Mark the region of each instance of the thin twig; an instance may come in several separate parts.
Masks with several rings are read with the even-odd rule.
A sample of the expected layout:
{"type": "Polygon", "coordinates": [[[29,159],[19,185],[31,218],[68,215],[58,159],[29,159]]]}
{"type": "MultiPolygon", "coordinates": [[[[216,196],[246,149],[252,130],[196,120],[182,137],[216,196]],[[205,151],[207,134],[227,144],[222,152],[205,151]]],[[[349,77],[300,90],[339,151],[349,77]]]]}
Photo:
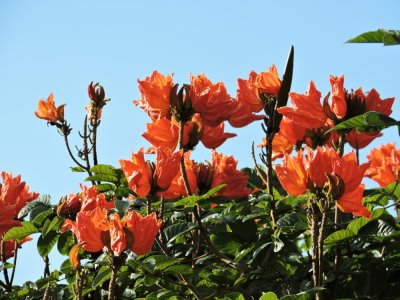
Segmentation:
{"type": "Polygon", "coordinates": [[[80,163],[74,156],[70,148],[68,140],[68,136],[65,134],[63,134],[65,143],[66,146],[69,154],[72,159],[76,164],[87,172],[88,172],[89,176],[91,176],[89,169],[80,163]]]}
{"type": "Polygon", "coordinates": [[[262,171],[257,162],[255,156],[254,145],[254,141],[252,144],[252,150],[251,154],[257,173],[262,180],[265,185],[268,186],[268,180],[265,176],[265,175],[262,171]]]}
{"type": "Polygon", "coordinates": [[[13,266],[12,272],[11,275],[10,284],[12,287],[13,282],[16,269],[17,259],[17,255],[19,246],[17,242],[15,241],[14,255],[13,266]]]}

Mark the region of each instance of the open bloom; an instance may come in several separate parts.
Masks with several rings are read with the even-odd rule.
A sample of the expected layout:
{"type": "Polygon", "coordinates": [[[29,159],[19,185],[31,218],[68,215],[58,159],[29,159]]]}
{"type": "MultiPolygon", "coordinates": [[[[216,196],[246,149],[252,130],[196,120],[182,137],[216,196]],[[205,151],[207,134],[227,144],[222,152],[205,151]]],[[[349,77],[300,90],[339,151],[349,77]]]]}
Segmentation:
{"type": "Polygon", "coordinates": [[[155,70],[150,77],[147,77],[143,80],[138,80],[139,85],[139,89],[141,93],[142,97],[141,99],[133,102],[136,105],[142,108],[152,119],[154,121],[161,118],[170,116],[170,93],[174,84],[173,83],[172,75],[165,76],[155,70]]]}
{"type": "Polygon", "coordinates": [[[35,113],[35,114],[38,118],[48,120],[46,121],[51,122],[55,123],[58,121],[63,121],[64,119],[64,108],[65,104],[61,105],[56,108],[55,104],[54,99],[53,93],[51,93],[47,99],[48,100],[39,100],[38,105],[38,109],[35,113]]]}
{"type": "Polygon", "coordinates": [[[367,157],[371,163],[365,175],[370,178],[374,180],[382,187],[384,187],[392,183],[400,180],[400,149],[396,149],[395,143],[390,143],[380,146],[382,147],[373,149],[367,157]]]}
{"type": "Polygon", "coordinates": [[[154,244],[155,239],[160,229],[162,222],[156,219],[156,215],[153,213],[145,217],[141,216],[140,214],[135,211],[129,212],[127,216],[125,216],[123,220],[126,224],[127,230],[131,236],[130,246],[128,242],[128,247],[135,253],[138,255],[146,254],[150,251],[154,244]]]}
{"type": "Polygon", "coordinates": [[[281,81],[279,77],[277,69],[275,65],[273,65],[269,68],[269,72],[261,72],[257,77],[255,83],[255,85],[259,92],[262,93],[266,94],[268,97],[272,97],[277,98],[281,85],[281,81]]]}
{"type": "Polygon", "coordinates": [[[194,110],[201,115],[204,125],[213,127],[217,126],[222,122],[228,120],[233,110],[233,101],[231,97],[228,93],[223,83],[221,82],[214,84],[203,74],[195,76],[191,74],[191,83],[189,95],[194,110]]]}
{"type": "Polygon", "coordinates": [[[299,195],[304,193],[308,190],[312,192],[322,191],[330,186],[330,194],[342,211],[347,213],[351,213],[356,216],[364,216],[369,218],[371,214],[362,204],[363,193],[365,188],[361,181],[369,165],[369,162],[358,166],[356,157],[354,152],[349,153],[340,158],[337,152],[330,148],[323,149],[319,146],[315,152],[308,151],[308,155],[303,158],[303,152],[299,151],[297,156],[293,158],[286,154],[282,162],[282,166],[278,165],[276,167],[277,176],[285,190],[291,195],[299,195]],[[330,178],[337,182],[333,189],[330,178]]]}
{"type": "Polygon", "coordinates": [[[97,207],[91,211],[83,211],[79,212],[75,222],[67,219],[62,228],[62,231],[71,230],[76,237],[79,243],[84,243],[82,247],[89,252],[97,252],[110,250],[113,251],[114,255],[118,256],[126,249],[130,249],[139,255],[144,254],[151,250],[156,236],[161,225],[161,221],[157,220],[154,213],[146,217],[142,217],[138,212],[130,212],[121,220],[118,213],[113,213],[107,219],[107,209],[97,207]]]}
{"type": "Polygon", "coordinates": [[[292,106],[290,107],[286,106],[284,107],[278,108],[278,112],[285,116],[291,120],[297,125],[301,126],[305,128],[318,128],[324,125],[327,119],[327,115],[326,115],[322,106],[320,102],[321,94],[316,88],[314,83],[315,82],[311,81],[308,89],[306,94],[290,93],[290,97],[292,106]]]}
{"type": "Polygon", "coordinates": [[[33,192],[29,192],[29,186],[25,182],[21,182],[21,176],[12,177],[12,173],[1,172],[1,176],[2,180],[2,184],[0,184],[0,236],[10,229],[15,226],[19,226],[20,222],[18,219],[18,215],[22,208],[29,202],[37,198],[40,194],[33,192]]]}
{"type": "Polygon", "coordinates": [[[138,196],[143,198],[147,196],[153,188],[155,192],[166,190],[170,185],[173,179],[179,171],[179,165],[182,154],[181,152],[177,152],[173,153],[169,148],[156,148],[156,160],[155,164],[144,160],[144,150],[142,147],[137,154],[132,153],[132,160],[120,160],[121,167],[128,181],[129,186],[138,196]]]}
{"type": "Polygon", "coordinates": [[[218,191],[217,195],[221,195],[232,198],[243,197],[248,196],[252,191],[247,188],[247,184],[248,178],[244,172],[237,170],[237,162],[233,156],[227,156],[222,153],[217,153],[216,151],[212,151],[212,161],[211,166],[213,174],[211,184],[211,188],[218,186],[222,184],[226,184],[226,186],[218,191]]]}

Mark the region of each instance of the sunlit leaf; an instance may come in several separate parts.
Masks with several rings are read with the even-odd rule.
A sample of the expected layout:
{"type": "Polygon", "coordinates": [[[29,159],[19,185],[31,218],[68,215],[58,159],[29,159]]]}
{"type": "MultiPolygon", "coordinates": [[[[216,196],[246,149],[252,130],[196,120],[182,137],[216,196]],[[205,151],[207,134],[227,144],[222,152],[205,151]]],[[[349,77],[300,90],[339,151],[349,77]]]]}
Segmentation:
{"type": "Polygon", "coordinates": [[[326,245],[339,243],[349,239],[355,236],[355,235],[353,232],[353,231],[347,229],[343,229],[332,233],[325,239],[325,243],[326,245]]]}
{"type": "Polygon", "coordinates": [[[19,242],[23,240],[23,239],[31,234],[39,232],[38,231],[38,230],[34,224],[32,222],[28,221],[23,221],[21,222],[22,226],[18,227],[14,227],[9,230],[4,236],[3,239],[5,241],[11,240],[15,240],[19,242]]]}
{"type": "Polygon", "coordinates": [[[396,45],[400,44],[400,30],[393,30],[379,29],[375,31],[371,31],[363,33],[347,41],[346,43],[383,43],[384,46],[395,45],[396,45]]]}
{"type": "Polygon", "coordinates": [[[57,232],[53,231],[51,231],[46,235],[41,235],[38,240],[37,246],[38,252],[42,257],[48,256],[48,255],[56,243],[59,237],[59,233],[58,235],[57,232]]]}

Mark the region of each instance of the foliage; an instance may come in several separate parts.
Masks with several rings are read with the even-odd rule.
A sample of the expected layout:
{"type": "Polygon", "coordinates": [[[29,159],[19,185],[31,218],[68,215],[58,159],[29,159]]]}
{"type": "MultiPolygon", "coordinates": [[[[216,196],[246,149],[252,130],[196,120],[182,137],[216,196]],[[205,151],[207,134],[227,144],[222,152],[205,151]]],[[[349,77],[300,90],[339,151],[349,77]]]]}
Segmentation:
{"type": "MultiPolygon", "coordinates": [[[[393,299],[400,294],[400,225],[390,208],[398,207],[400,162],[383,163],[396,179],[387,186],[366,190],[361,183],[369,164],[359,165],[355,155],[343,153],[345,143],[367,137],[372,141],[384,129],[399,123],[389,116],[393,99],[381,100],[379,96],[344,90],[342,77],[331,77],[333,94],[329,104],[329,95],[320,103],[321,94],[311,83],[309,92],[304,95],[291,94],[292,99],[301,98],[301,105],[293,108],[287,106],[292,79],[294,51],[292,47],[282,82],[279,77],[275,66],[259,74],[251,73],[248,80],[240,80],[240,92],[235,101],[228,95],[222,83],[212,84],[204,75],[192,76],[191,83],[179,89],[172,79],[157,72],[139,82],[142,99],[134,102],[152,118],[148,131],[155,125],[158,129],[146,138],[153,144],[148,152],[157,154],[153,161],[144,160],[144,149],[132,154],[132,160],[120,160],[121,167],[98,163],[96,141],[102,110],[108,101],[101,85],[92,82],[88,88],[89,102],[82,136],[82,146],[75,157],[67,140],[72,129],[64,117],[64,106],[56,107],[52,93],[46,101],[41,100],[36,115],[58,129],[75,164],[71,171],[87,174],[82,180],[91,186],[82,185],[79,193],[71,193],[54,206],[48,196],[28,197],[8,191],[26,184],[15,180],[0,186],[0,204],[4,212],[1,222],[1,267],[4,277],[0,282],[0,299],[258,299],[262,300],[289,299],[393,299]],[[222,132],[225,120],[238,128],[258,120],[263,120],[262,128],[267,136],[260,157],[264,165],[259,165],[253,152],[255,167],[238,170],[236,160],[212,150],[212,162],[196,163],[188,156],[200,141],[208,148],[215,148],[233,135],[222,132]],[[38,236],[37,251],[44,260],[44,277],[19,285],[13,283],[17,253],[30,234],[38,236]],[[66,260],[57,268],[49,264],[49,253],[57,250],[66,260]],[[312,115],[303,109],[312,99],[312,115]],[[15,208],[23,196],[25,207],[15,208]],[[275,157],[283,157],[281,164],[273,163],[275,157]],[[292,143],[293,129],[300,133],[292,143]],[[380,111],[373,110],[367,105],[375,105],[380,111]],[[307,128],[307,124],[315,124],[315,128],[307,128]],[[294,157],[288,155],[293,151],[298,151],[294,157]]],[[[380,30],[356,38],[348,42],[381,41],[394,44],[397,32],[380,30]]]]}

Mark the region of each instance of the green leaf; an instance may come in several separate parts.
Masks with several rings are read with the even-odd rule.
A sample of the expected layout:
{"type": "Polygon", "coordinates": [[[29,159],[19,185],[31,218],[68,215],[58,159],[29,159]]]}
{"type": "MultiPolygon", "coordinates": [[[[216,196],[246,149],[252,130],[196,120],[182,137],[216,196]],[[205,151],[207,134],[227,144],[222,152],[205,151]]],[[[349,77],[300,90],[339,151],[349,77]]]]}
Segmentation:
{"type": "Polygon", "coordinates": [[[28,221],[23,221],[21,222],[22,226],[18,227],[14,227],[9,230],[5,235],[3,239],[4,241],[15,240],[19,242],[23,240],[23,239],[31,234],[39,232],[38,231],[38,230],[34,224],[32,222],[28,221]]]}
{"type": "Polygon", "coordinates": [[[47,235],[48,233],[52,231],[56,231],[60,228],[64,221],[64,219],[62,219],[57,216],[53,218],[53,219],[50,223],[48,227],[46,228],[46,232],[43,233],[43,235],[47,235]]]}
{"type": "Polygon", "coordinates": [[[383,188],[381,192],[386,195],[388,195],[391,199],[396,200],[400,199],[400,183],[398,182],[394,182],[383,188]]]}
{"type": "Polygon", "coordinates": [[[78,167],[70,167],[71,171],[74,172],[85,172],[85,168],[84,170],[82,167],[76,166],[78,167]]]}
{"type": "Polygon", "coordinates": [[[180,207],[184,206],[185,208],[194,207],[196,203],[200,201],[201,200],[205,200],[211,197],[217,193],[220,190],[226,186],[226,184],[222,184],[218,186],[211,189],[205,194],[200,196],[194,195],[186,197],[176,202],[175,202],[174,206],[176,207],[180,207]]]}
{"type": "Polygon", "coordinates": [[[161,271],[173,265],[178,264],[185,258],[174,258],[162,255],[154,255],[145,259],[144,262],[148,263],[153,266],[155,271],[161,271]]]}
{"type": "Polygon", "coordinates": [[[92,288],[95,288],[111,278],[112,272],[111,268],[108,266],[102,266],[97,273],[92,283],[92,288]]]}
{"type": "Polygon", "coordinates": [[[177,237],[186,233],[190,231],[197,226],[195,225],[197,224],[186,222],[180,222],[178,223],[172,224],[172,225],[164,229],[164,233],[168,242],[168,244],[174,241],[177,237]]]}
{"type": "Polygon", "coordinates": [[[264,293],[259,299],[260,300],[279,300],[279,299],[275,293],[273,292],[266,292],[268,293],[264,293]]]}
{"type": "Polygon", "coordinates": [[[226,300],[245,300],[244,296],[239,292],[233,292],[231,293],[225,294],[223,299],[226,300]]]}
{"type": "Polygon", "coordinates": [[[393,30],[379,29],[375,31],[371,31],[363,33],[347,41],[346,43],[383,43],[385,47],[386,46],[392,45],[396,45],[400,44],[400,30],[393,30]]]}
{"type": "Polygon", "coordinates": [[[33,223],[36,227],[41,228],[44,224],[45,220],[50,216],[53,215],[53,210],[51,209],[48,210],[43,212],[36,216],[34,220],[33,219],[33,223]]]}
{"type": "Polygon", "coordinates": [[[343,130],[355,128],[360,132],[368,132],[379,131],[388,127],[393,126],[399,123],[394,119],[381,113],[373,111],[371,111],[362,115],[356,116],[340,123],[334,127],[327,131],[328,132],[334,130],[338,131],[339,130],[343,130]]]}
{"type": "Polygon", "coordinates": [[[310,300],[315,298],[313,296],[319,292],[321,292],[325,290],[325,288],[321,287],[315,287],[313,288],[308,290],[297,294],[292,295],[288,295],[281,298],[281,300],[310,300]]]}
{"type": "Polygon", "coordinates": [[[114,184],[98,184],[100,185],[96,185],[96,187],[99,193],[102,193],[110,191],[114,191],[116,187],[114,184]]]}
{"type": "Polygon", "coordinates": [[[167,274],[182,275],[189,275],[193,273],[193,269],[191,266],[187,265],[172,265],[164,270],[163,273],[167,274]]]}
{"type": "Polygon", "coordinates": [[[232,255],[236,255],[237,252],[241,245],[241,243],[232,232],[221,232],[220,233],[214,234],[211,235],[210,238],[217,248],[223,252],[232,255]]]}
{"type": "Polygon", "coordinates": [[[115,170],[117,169],[114,166],[105,164],[99,164],[95,166],[93,166],[90,170],[91,172],[97,174],[104,174],[109,175],[116,176],[115,170]]]}
{"type": "Polygon", "coordinates": [[[39,212],[41,212],[50,208],[51,208],[51,197],[48,195],[41,195],[36,199],[32,201],[27,203],[20,211],[17,218],[21,219],[28,215],[30,212],[31,216],[31,220],[33,219],[32,217],[32,213],[35,209],[36,213],[37,211],[36,216],[39,212]]]}
{"type": "Polygon", "coordinates": [[[59,237],[59,235],[56,231],[52,231],[45,235],[46,236],[41,235],[38,240],[37,245],[38,253],[43,257],[47,256],[50,252],[56,243],[59,237]]]}
{"type": "Polygon", "coordinates": [[[304,224],[308,225],[307,224],[307,217],[302,213],[298,212],[294,212],[294,213],[287,214],[285,215],[276,222],[276,227],[281,229],[284,232],[288,233],[294,231],[299,228],[304,228],[304,224]]]}
{"type": "Polygon", "coordinates": [[[326,245],[329,245],[339,243],[351,238],[355,236],[355,235],[353,232],[353,231],[347,229],[343,229],[332,233],[324,241],[326,245]]]}
{"type": "Polygon", "coordinates": [[[57,248],[61,255],[68,255],[71,248],[74,244],[75,243],[72,235],[70,232],[66,232],[66,233],[61,234],[58,240],[57,244],[57,248]]]}
{"type": "Polygon", "coordinates": [[[370,220],[364,217],[359,217],[352,221],[351,221],[347,227],[347,229],[351,231],[355,234],[357,234],[360,228],[367,224],[370,220]]]}
{"type": "Polygon", "coordinates": [[[134,202],[132,201],[120,200],[116,200],[114,201],[115,207],[119,212],[125,212],[134,202]]]}
{"type": "Polygon", "coordinates": [[[110,175],[104,174],[95,174],[97,175],[90,176],[85,179],[85,181],[95,181],[108,182],[116,184],[120,183],[118,177],[110,175]]]}

